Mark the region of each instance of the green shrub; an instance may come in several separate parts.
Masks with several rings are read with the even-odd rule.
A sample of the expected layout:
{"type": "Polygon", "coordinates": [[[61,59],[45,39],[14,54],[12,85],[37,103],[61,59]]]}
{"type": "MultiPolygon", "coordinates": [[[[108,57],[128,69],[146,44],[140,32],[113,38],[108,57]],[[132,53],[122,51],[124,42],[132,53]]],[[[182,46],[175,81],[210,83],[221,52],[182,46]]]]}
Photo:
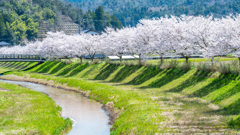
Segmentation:
{"type": "Polygon", "coordinates": [[[91,64],[92,65],[99,64],[100,62],[100,61],[96,59],[95,58],[91,64]]]}
{"type": "Polygon", "coordinates": [[[61,62],[61,59],[51,58],[53,59],[49,59],[49,61],[57,62],[61,62]]]}
{"type": "Polygon", "coordinates": [[[208,63],[198,63],[196,66],[197,71],[211,72],[214,72],[215,70],[215,68],[211,65],[208,63]]]}
{"type": "Polygon", "coordinates": [[[67,59],[63,61],[65,64],[69,64],[73,63],[72,59],[67,59]]]}
{"type": "Polygon", "coordinates": [[[121,65],[130,66],[135,65],[134,62],[128,61],[124,61],[121,63],[118,64],[121,65]]]}
{"type": "Polygon", "coordinates": [[[106,64],[111,64],[111,61],[108,57],[105,61],[106,64]]]}
{"type": "Polygon", "coordinates": [[[176,69],[178,67],[179,63],[178,64],[177,60],[171,60],[170,62],[166,63],[161,67],[164,69],[176,69]]]}
{"type": "Polygon", "coordinates": [[[231,64],[227,63],[220,62],[216,67],[217,71],[221,73],[222,74],[230,74],[232,72],[231,68],[231,64]]]}
{"type": "Polygon", "coordinates": [[[144,63],[144,65],[142,66],[147,67],[152,67],[154,65],[150,63],[144,63]]]}
{"type": "Polygon", "coordinates": [[[240,69],[239,62],[237,61],[232,61],[231,63],[233,67],[233,73],[239,74],[240,76],[240,69]]]}
{"type": "Polygon", "coordinates": [[[192,66],[192,63],[190,62],[186,63],[186,62],[182,64],[180,68],[183,70],[190,70],[192,66]]]}

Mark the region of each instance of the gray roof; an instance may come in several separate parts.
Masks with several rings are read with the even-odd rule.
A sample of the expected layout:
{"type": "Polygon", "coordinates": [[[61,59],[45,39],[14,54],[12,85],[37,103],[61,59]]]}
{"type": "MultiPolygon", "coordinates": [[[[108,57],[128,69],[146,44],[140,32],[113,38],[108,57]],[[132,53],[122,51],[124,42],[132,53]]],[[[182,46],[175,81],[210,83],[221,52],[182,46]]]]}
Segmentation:
{"type": "Polygon", "coordinates": [[[101,34],[96,31],[92,30],[87,29],[89,30],[83,30],[79,33],[82,34],[83,33],[95,35],[97,35],[101,34]]]}
{"type": "Polygon", "coordinates": [[[3,41],[1,43],[0,41],[0,46],[10,46],[11,44],[3,41]]]}

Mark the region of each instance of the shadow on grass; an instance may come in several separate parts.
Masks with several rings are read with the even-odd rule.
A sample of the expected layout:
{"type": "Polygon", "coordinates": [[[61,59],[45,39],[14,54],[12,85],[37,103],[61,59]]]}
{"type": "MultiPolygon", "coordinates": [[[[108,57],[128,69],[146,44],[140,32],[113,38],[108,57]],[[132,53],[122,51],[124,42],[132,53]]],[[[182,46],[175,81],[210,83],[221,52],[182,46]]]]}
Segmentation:
{"type": "Polygon", "coordinates": [[[6,75],[10,73],[12,73],[12,71],[5,71],[7,72],[0,73],[0,75],[6,75]]]}
{"type": "MultiPolygon", "coordinates": [[[[91,72],[97,69],[98,69],[98,65],[100,64],[96,64],[90,65],[88,63],[89,67],[90,68],[86,69],[87,71],[82,75],[80,76],[83,77],[83,78],[88,76],[88,75],[93,73],[91,72]]],[[[79,73],[80,73],[80,72],[79,71],[79,73]]],[[[77,74],[78,74],[78,73],[77,72],[77,74]]]]}
{"type": "Polygon", "coordinates": [[[31,64],[28,62],[20,62],[20,63],[14,66],[13,68],[17,70],[18,70],[25,66],[26,65],[31,64]]]}
{"type": "Polygon", "coordinates": [[[152,78],[159,74],[162,70],[163,72],[163,70],[156,66],[152,66],[152,67],[145,68],[142,72],[141,74],[140,74],[132,80],[126,84],[128,84],[139,85],[152,78]]]}
{"type": "MultiPolygon", "coordinates": [[[[79,65],[74,69],[69,72],[70,74],[67,76],[70,77],[75,76],[76,75],[85,69],[90,65],[88,64],[81,64],[83,65],[79,65]]],[[[60,76],[60,75],[59,74],[59,76],[60,76]]]]}
{"type": "Polygon", "coordinates": [[[238,100],[227,106],[222,108],[223,109],[215,110],[210,111],[210,113],[211,113],[222,115],[226,115],[224,116],[231,115],[239,115],[240,111],[239,106],[240,108],[240,99],[238,99],[238,100]]]}
{"type": "Polygon", "coordinates": [[[0,66],[2,66],[7,62],[0,62],[0,66]]]}
{"type": "Polygon", "coordinates": [[[142,67],[134,65],[133,65],[131,66],[124,66],[115,76],[112,80],[109,81],[112,82],[118,82],[122,81],[127,77],[134,73],[135,72],[142,67]]]}
{"type": "Polygon", "coordinates": [[[22,64],[19,62],[10,62],[12,63],[8,65],[8,68],[16,69],[14,68],[17,66],[22,64]]]}
{"type": "Polygon", "coordinates": [[[23,64],[16,67],[15,68],[15,69],[20,70],[22,70],[26,68],[30,65],[32,64],[32,62],[28,62],[28,63],[23,64]]]}
{"type": "Polygon", "coordinates": [[[33,65],[34,66],[27,67],[24,69],[23,70],[23,71],[27,71],[30,70],[39,65],[43,63],[41,62],[39,62],[33,65]]]}
{"type": "Polygon", "coordinates": [[[29,62],[31,63],[26,66],[22,67],[21,71],[22,69],[22,71],[26,71],[31,69],[43,63],[44,62],[29,62]]]}
{"type": "Polygon", "coordinates": [[[6,63],[2,64],[2,67],[7,67],[8,64],[10,64],[10,62],[4,62],[6,63]]]}
{"type": "Polygon", "coordinates": [[[186,88],[192,86],[192,85],[196,85],[196,84],[205,80],[210,76],[211,76],[212,72],[197,71],[197,72],[192,75],[189,79],[185,81],[181,84],[180,85],[169,90],[169,92],[180,92],[186,88]]]}
{"type": "Polygon", "coordinates": [[[239,93],[240,91],[240,81],[238,84],[231,89],[226,92],[223,94],[218,96],[217,98],[213,100],[213,102],[217,102],[217,103],[225,99],[229,98],[234,95],[239,93]]]}
{"type": "Polygon", "coordinates": [[[7,68],[11,68],[15,65],[19,63],[11,62],[10,62],[6,64],[5,67],[7,68]]]}
{"type": "Polygon", "coordinates": [[[64,63],[60,62],[62,63],[58,63],[56,67],[55,66],[49,74],[54,74],[58,72],[60,70],[67,66],[69,64],[64,63]]]}
{"type": "Polygon", "coordinates": [[[224,114],[229,114],[230,115],[234,114],[232,115],[238,115],[240,112],[240,99],[238,99],[238,100],[228,106],[223,108],[222,111],[223,109],[224,114]]]}
{"type": "Polygon", "coordinates": [[[175,69],[169,69],[171,70],[167,70],[164,76],[154,81],[150,84],[147,86],[141,88],[158,88],[164,86],[164,85],[169,83],[176,79],[180,78],[182,76],[188,72],[187,70],[175,69]]]}
{"type": "Polygon", "coordinates": [[[119,68],[119,66],[115,64],[105,64],[98,75],[93,79],[98,80],[104,80],[108,78],[111,74],[119,68]]]}
{"type": "Polygon", "coordinates": [[[37,67],[35,67],[37,68],[31,71],[35,72],[39,72],[45,67],[50,64],[52,63],[48,61],[43,63],[37,67]]]}
{"type": "Polygon", "coordinates": [[[212,82],[206,86],[200,89],[199,90],[194,92],[192,96],[201,97],[203,97],[216,90],[218,90],[218,89],[227,85],[232,81],[236,79],[237,76],[238,78],[238,75],[230,74],[226,75],[221,75],[212,82]]]}
{"type": "Polygon", "coordinates": [[[13,64],[13,62],[7,62],[4,66],[4,67],[9,68],[9,66],[13,64]]]}
{"type": "Polygon", "coordinates": [[[63,76],[67,74],[78,66],[78,64],[73,64],[64,69],[60,72],[56,75],[58,76],[63,76]]]}
{"type": "Polygon", "coordinates": [[[46,63],[48,64],[44,65],[42,69],[38,69],[40,70],[36,72],[42,73],[46,73],[50,71],[49,70],[56,64],[56,62],[52,62],[50,63],[46,63]]]}

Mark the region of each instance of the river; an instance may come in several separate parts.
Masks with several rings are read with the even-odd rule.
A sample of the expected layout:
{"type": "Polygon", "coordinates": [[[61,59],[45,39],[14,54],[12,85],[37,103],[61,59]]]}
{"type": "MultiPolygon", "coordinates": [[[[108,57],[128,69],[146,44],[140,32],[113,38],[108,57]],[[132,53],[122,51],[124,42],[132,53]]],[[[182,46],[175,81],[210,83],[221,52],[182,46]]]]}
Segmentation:
{"type": "Polygon", "coordinates": [[[71,118],[74,122],[71,132],[70,130],[66,135],[109,135],[110,131],[111,125],[108,124],[110,120],[106,112],[102,109],[102,105],[101,104],[97,102],[84,97],[81,94],[52,87],[28,82],[14,81],[0,80],[1,81],[14,84],[20,85],[27,88],[41,92],[46,94],[54,100],[62,109],[62,117],[67,117],[71,118]]]}

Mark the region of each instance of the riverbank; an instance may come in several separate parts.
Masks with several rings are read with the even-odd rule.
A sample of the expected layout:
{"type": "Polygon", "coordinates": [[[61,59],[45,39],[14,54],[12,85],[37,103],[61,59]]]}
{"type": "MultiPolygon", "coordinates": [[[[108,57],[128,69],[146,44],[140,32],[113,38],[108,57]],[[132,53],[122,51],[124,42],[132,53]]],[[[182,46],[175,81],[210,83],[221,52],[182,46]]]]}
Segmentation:
{"type": "Polygon", "coordinates": [[[176,69],[162,70],[155,66],[150,67],[134,66],[128,66],[102,63],[90,65],[86,64],[79,65],[78,63],[45,62],[45,63],[34,68],[26,72],[12,72],[10,76],[3,76],[7,79],[18,78],[11,75],[16,75],[29,81],[34,80],[35,82],[50,83],[51,85],[74,88],[77,91],[81,91],[91,98],[100,102],[114,109],[119,115],[113,125],[111,134],[144,134],[167,133],[219,133],[232,134],[236,132],[226,128],[230,120],[231,127],[238,128],[239,122],[238,113],[239,115],[239,83],[237,75],[222,75],[218,73],[204,72],[196,71],[195,69],[187,70],[176,69]]]}
{"type": "Polygon", "coordinates": [[[157,132],[157,125],[155,125],[154,121],[162,122],[165,118],[160,115],[162,110],[161,108],[157,108],[157,102],[153,102],[149,107],[149,98],[137,93],[130,91],[129,92],[120,90],[113,86],[111,86],[89,82],[82,79],[72,78],[64,78],[60,77],[48,76],[37,74],[33,75],[37,78],[27,77],[21,77],[21,74],[27,75],[31,75],[23,72],[15,72],[16,74],[21,73],[18,76],[8,75],[1,77],[2,78],[12,80],[18,80],[32,82],[56,87],[81,93],[88,97],[104,104],[104,109],[110,113],[111,121],[114,123],[111,134],[127,134],[131,133],[135,134],[140,131],[144,134],[153,134],[157,132]],[[118,117],[119,113],[125,116],[118,117]],[[154,115],[156,117],[150,117],[154,115]],[[117,121],[114,120],[117,118],[117,121]],[[117,127],[120,126],[121,128],[117,127]],[[118,123],[118,125],[115,124],[118,123]],[[143,119],[138,119],[141,118],[143,119]],[[131,130],[134,129],[136,130],[131,130]]]}
{"type": "Polygon", "coordinates": [[[54,101],[45,94],[38,92],[16,85],[5,83],[0,82],[0,102],[1,100],[0,107],[0,134],[61,134],[66,131],[71,129],[72,123],[70,119],[65,119],[61,117],[61,107],[57,106],[54,101]]]}

